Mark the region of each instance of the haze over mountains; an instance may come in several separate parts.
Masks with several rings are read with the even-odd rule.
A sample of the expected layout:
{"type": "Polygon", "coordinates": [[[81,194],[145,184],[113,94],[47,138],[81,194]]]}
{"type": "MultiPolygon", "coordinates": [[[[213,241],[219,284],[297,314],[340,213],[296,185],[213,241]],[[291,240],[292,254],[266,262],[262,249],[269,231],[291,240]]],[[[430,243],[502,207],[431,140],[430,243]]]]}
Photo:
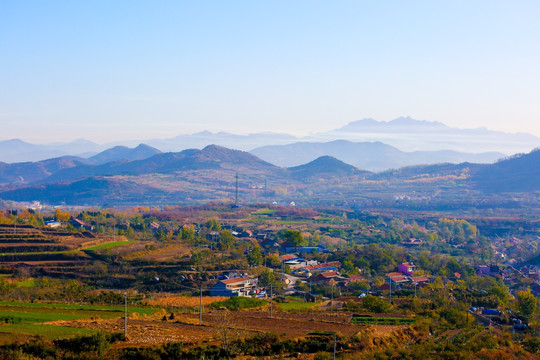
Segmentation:
{"type": "MultiPolygon", "coordinates": [[[[82,139],[67,143],[57,143],[42,145],[35,145],[16,139],[0,141],[0,161],[11,163],[27,161],[37,161],[67,155],[87,158],[117,145],[133,147],[142,143],[164,152],[175,152],[192,148],[200,149],[212,144],[245,151],[254,151],[269,161],[272,160],[257,147],[287,145],[295,143],[332,143],[337,140],[346,140],[350,142],[380,142],[398,148],[391,151],[416,152],[400,163],[392,163],[385,166],[395,167],[421,163],[436,163],[442,161],[460,162],[464,160],[475,162],[491,162],[503,154],[510,155],[520,152],[527,152],[540,145],[540,138],[527,134],[512,134],[488,130],[484,128],[472,129],[458,129],[449,127],[441,123],[415,120],[408,117],[402,117],[389,122],[379,122],[372,119],[366,119],[352,122],[338,129],[322,133],[313,134],[300,138],[292,135],[275,133],[261,133],[246,135],[237,135],[224,132],[214,133],[206,131],[189,135],[181,135],[167,139],[153,139],[126,141],[101,145],[82,139]],[[441,151],[450,150],[460,153],[421,154],[417,151],[441,151]],[[476,158],[465,154],[489,153],[476,158]]],[[[376,170],[385,167],[371,167],[359,162],[347,161],[344,154],[322,152],[320,155],[333,155],[346,162],[369,169],[376,170]]],[[[286,163],[273,159],[278,165],[285,166],[298,165],[316,158],[299,158],[292,162],[286,163]]],[[[405,155],[396,153],[398,159],[405,155]]],[[[325,151],[331,146],[327,144],[325,151]]]]}
{"type": "Polygon", "coordinates": [[[505,156],[502,152],[489,152],[477,154],[465,153],[449,150],[403,152],[392,146],[379,142],[353,142],[345,140],[336,140],[329,142],[301,142],[285,145],[276,145],[266,146],[254,149],[251,153],[273,164],[286,167],[297,166],[312,161],[321,156],[332,156],[342,161],[360,168],[372,171],[380,171],[412,165],[446,163],[460,163],[464,162],[481,163],[491,163],[505,156]]]}
{"type": "MultiPolygon", "coordinates": [[[[19,201],[40,201],[52,204],[91,205],[98,206],[148,204],[158,205],[171,204],[186,204],[230,199],[234,191],[235,175],[239,175],[242,200],[247,201],[302,201],[306,204],[332,204],[394,201],[395,197],[417,198],[423,201],[447,201],[460,203],[464,199],[472,204],[482,204],[474,199],[485,199],[486,194],[519,193],[533,193],[540,189],[540,150],[502,160],[494,164],[443,164],[409,167],[378,173],[361,170],[330,156],[323,156],[303,165],[287,168],[275,166],[247,152],[211,145],[201,150],[191,149],[175,153],[156,153],[155,149],[142,146],[127,152],[135,157],[145,153],[150,156],[144,159],[130,159],[114,160],[115,156],[126,149],[118,149],[102,154],[99,159],[109,154],[113,160],[103,164],[99,164],[73,157],[64,157],[35,163],[17,164],[3,164],[0,168],[0,199],[19,201]]],[[[508,196],[501,196],[502,201],[508,201],[508,196]]]]}

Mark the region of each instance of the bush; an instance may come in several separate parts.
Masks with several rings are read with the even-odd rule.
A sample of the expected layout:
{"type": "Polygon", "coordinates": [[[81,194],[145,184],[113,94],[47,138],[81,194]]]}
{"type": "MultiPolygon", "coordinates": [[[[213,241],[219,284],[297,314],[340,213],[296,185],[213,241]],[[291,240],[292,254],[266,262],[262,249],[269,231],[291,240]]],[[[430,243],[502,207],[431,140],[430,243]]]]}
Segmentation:
{"type": "Polygon", "coordinates": [[[58,348],[76,353],[89,352],[94,352],[98,354],[102,354],[110,348],[111,343],[121,339],[122,334],[110,334],[102,332],[101,332],[88,336],[79,336],[69,339],[58,339],[54,341],[54,345],[58,348]]]}
{"type": "Polygon", "coordinates": [[[536,337],[532,337],[534,338],[530,338],[523,341],[523,345],[526,350],[531,353],[536,354],[540,353],[540,338],[536,337]]]}
{"type": "Polygon", "coordinates": [[[325,352],[319,352],[314,356],[314,360],[331,360],[333,359],[333,355],[331,353],[325,352]]]}
{"type": "Polygon", "coordinates": [[[209,307],[218,308],[224,307],[230,310],[236,310],[252,308],[257,308],[268,302],[265,300],[252,298],[242,297],[236,296],[238,297],[232,297],[224,301],[216,302],[212,303],[209,307]]]}
{"type": "Polygon", "coordinates": [[[388,300],[377,297],[371,295],[367,295],[363,300],[362,305],[362,307],[368,311],[376,313],[383,313],[387,312],[391,310],[392,306],[388,300]]]}

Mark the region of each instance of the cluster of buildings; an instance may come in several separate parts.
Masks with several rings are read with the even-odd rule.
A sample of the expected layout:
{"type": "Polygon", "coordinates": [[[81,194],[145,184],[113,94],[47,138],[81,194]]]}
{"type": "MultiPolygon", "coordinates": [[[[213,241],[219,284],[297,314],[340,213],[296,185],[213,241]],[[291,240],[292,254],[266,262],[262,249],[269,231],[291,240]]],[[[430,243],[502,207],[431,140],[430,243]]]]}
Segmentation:
{"type": "Polygon", "coordinates": [[[399,265],[397,272],[391,272],[386,274],[387,280],[389,280],[378,289],[383,290],[388,290],[391,288],[410,287],[414,286],[415,287],[424,285],[429,282],[429,278],[424,275],[415,275],[415,273],[418,273],[419,269],[416,265],[411,262],[406,262],[399,265]]]}

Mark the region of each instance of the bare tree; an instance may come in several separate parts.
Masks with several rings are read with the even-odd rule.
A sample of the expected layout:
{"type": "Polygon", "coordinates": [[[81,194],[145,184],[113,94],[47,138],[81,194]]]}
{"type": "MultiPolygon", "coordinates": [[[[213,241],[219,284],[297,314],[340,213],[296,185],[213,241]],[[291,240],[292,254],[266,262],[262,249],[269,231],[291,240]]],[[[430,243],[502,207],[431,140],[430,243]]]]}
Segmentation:
{"type": "Polygon", "coordinates": [[[237,340],[241,339],[244,329],[240,326],[238,322],[234,317],[231,311],[227,310],[223,310],[218,312],[215,316],[216,325],[215,329],[216,333],[216,338],[221,342],[221,346],[227,356],[233,355],[237,350],[236,344],[237,340]]]}

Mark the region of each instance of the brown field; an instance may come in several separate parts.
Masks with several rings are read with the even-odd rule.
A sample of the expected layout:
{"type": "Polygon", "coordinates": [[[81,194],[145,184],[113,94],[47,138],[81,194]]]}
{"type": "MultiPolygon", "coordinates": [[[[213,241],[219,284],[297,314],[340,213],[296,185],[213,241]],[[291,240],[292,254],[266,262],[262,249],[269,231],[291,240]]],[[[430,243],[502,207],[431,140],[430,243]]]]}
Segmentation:
{"type": "MultiPolygon", "coordinates": [[[[155,298],[147,301],[148,305],[156,306],[171,307],[189,307],[193,308],[195,307],[199,307],[200,303],[200,298],[196,297],[176,295],[170,295],[172,296],[161,297],[155,298]]],[[[228,299],[228,297],[217,297],[203,296],[202,299],[203,307],[219,301],[224,301],[228,299]]]]}
{"type": "Polygon", "coordinates": [[[124,258],[127,259],[136,259],[158,261],[170,261],[181,258],[181,257],[191,253],[190,248],[184,244],[172,243],[159,244],[151,243],[149,244],[154,244],[154,248],[145,248],[146,244],[137,243],[137,247],[129,247],[129,253],[127,253],[127,249],[121,249],[125,253],[124,258]]]}
{"type": "MultiPolygon", "coordinates": [[[[163,316],[168,314],[162,312],[150,317],[138,317],[128,319],[128,341],[117,345],[121,346],[150,345],[176,341],[180,341],[186,344],[199,345],[203,343],[219,343],[223,329],[228,329],[234,336],[243,337],[263,332],[272,332],[287,338],[296,338],[305,336],[314,331],[334,331],[346,336],[352,336],[369,328],[371,332],[382,335],[391,333],[395,330],[407,327],[394,325],[349,325],[349,317],[344,315],[275,313],[271,319],[268,312],[254,312],[242,311],[236,312],[211,310],[203,313],[203,324],[199,326],[199,313],[176,313],[173,320],[162,320],[163,316]]],[[[48,324],[77,327],[114,332],[124,332],[124,323],[122,318],[109,320],[93,319],[66,321],[58,321],[48,324]]]]}

